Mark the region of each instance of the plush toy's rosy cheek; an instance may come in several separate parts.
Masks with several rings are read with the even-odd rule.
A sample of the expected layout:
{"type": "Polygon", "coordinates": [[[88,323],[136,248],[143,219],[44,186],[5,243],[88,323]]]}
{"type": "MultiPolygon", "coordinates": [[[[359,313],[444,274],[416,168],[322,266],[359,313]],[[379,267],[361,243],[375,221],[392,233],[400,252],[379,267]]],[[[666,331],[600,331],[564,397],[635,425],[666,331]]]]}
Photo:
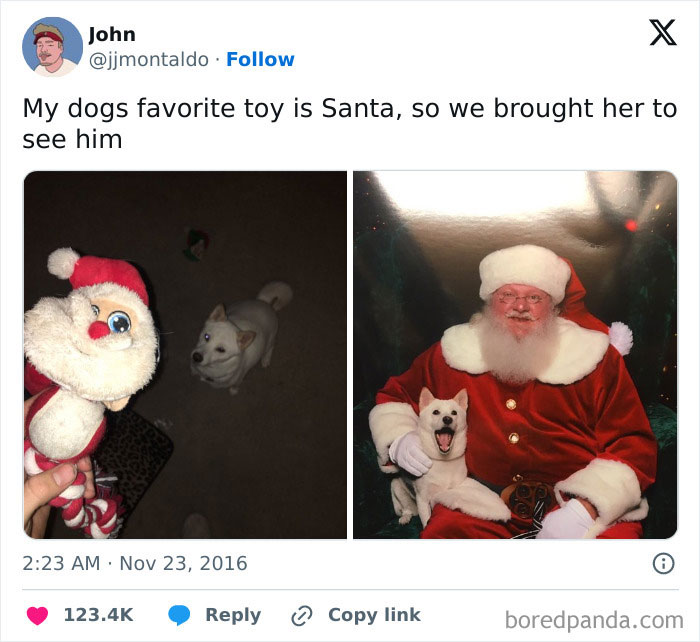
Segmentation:
{"type": "Polygon", "coordinates": [[[90,325],[88,329],[88,333],[91,339],[96,340],[110,334],[110,329],[106,322],[100,321],[95,321],[90,325]]]}

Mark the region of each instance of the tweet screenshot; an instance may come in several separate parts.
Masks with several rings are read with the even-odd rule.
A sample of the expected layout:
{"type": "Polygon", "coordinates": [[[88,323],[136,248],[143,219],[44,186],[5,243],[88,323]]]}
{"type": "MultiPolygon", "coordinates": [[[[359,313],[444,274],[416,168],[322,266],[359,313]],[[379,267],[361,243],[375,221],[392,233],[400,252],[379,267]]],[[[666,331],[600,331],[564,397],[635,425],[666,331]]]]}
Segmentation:
{"type": "Polygon", "coordinates": [[[680,641],[700,641],[700,328],[700,60],[699,0],[201,1],[0,1],[0,638],[3,642],[96,640],[121,641],[680,641]]]}

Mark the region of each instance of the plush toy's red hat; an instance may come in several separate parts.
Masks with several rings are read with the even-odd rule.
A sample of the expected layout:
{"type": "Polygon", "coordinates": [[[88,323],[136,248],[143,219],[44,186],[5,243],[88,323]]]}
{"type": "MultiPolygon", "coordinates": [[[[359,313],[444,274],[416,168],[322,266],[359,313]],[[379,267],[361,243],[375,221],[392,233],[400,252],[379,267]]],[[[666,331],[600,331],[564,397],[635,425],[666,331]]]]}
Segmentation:
{"type": "Polygon", "coordinates": [[[72,248],[60,248],[50,254],[48,260],[48,271],[61,279],[69,279],[74,289],[106,283],[112,283],[131,290],[148,306],[149,302],[147,291],[144,282],[136,269],[126,261],[89,256],[80,257],[72,248]]]}

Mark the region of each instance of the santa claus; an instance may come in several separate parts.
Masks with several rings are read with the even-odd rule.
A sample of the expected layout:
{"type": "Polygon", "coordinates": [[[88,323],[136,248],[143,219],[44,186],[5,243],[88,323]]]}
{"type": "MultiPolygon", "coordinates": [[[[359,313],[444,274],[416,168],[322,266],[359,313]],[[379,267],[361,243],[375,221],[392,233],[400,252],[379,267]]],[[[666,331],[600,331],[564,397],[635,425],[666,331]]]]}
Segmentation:
{"type": "Polygon", "coordinates": [[[448,328],[440,341],[418,357],[407,372],[391,378],[379,392],[369,420],[381,470],[391,474],[401,469],[417,477],[426,473],[432,462],[422,450],[416,429],[418,400],[424,386],[437,398],[451,398],[464,387],[470,398],[466,459],[470,477],[499,493],[512,512],[507,523],[472,516],[455,498],[448,506],[437,503],[421,538],[639,538],[648,508],[643,493],[655,478],[657,445],[643,408],[622,358],[631,346],[630,332],[620,323],[609,328],[588,313],[583,302],[585,291],[569,263],[544,247],[520,245],[490,253],[480,262],[480,296],[485,302],[484,309],[465,324],[448,328]]]}

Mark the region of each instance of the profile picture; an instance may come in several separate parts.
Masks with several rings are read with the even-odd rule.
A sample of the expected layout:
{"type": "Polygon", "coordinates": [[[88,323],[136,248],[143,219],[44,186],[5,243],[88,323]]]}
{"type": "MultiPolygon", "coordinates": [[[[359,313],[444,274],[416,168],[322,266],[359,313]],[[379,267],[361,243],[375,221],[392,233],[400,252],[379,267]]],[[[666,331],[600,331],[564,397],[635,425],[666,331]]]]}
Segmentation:
{"type": "Polygon", "coordinates": [[[569,539],[659,539],[673,536],[677,524],[676,363],[676,179],[668,172],[373,172],[354,175],[354,534],[356,538],[569,539]]]}
{"type": "Polygon", "coordinates": [[[65,76],[74,70],[80,61],[83,51],[83,44],[81,35],[74,25],[65,19],[57,17],[47,17],[39,20],[31,25],[25,34],[22,44],[24,58],[28,65],[36,74],[46,77],[54,77],[65,76]]]}

